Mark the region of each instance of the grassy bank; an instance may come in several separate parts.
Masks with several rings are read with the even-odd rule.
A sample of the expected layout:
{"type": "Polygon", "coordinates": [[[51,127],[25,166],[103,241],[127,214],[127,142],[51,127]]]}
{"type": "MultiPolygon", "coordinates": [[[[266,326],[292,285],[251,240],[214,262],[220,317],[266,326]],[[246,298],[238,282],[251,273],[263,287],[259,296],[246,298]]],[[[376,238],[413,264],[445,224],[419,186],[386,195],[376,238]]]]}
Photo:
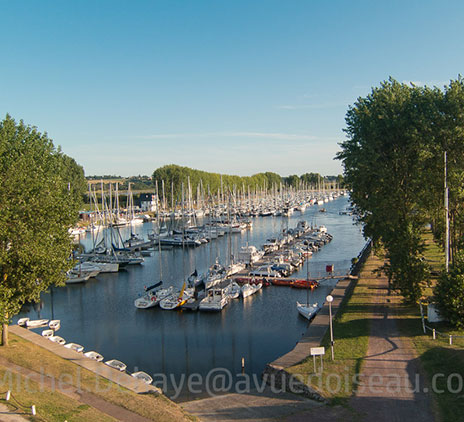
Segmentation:
{"type": "MultiPolygon", "coordinates": [[[[119,386],[99,376],[32,343],[10,333],[10,347],[0,347],[0,358],[39,374],[42,373],[55,380],[60,380],[72,386],[92,394],[110,403],[115,404],[154,421],[186,421],[195,420],[195,418],[185,413],[180,407],[163,396],[157,396],[150,394],[143,395],[134,393],[119,386]]],[[[93,417],[82,416],[83,412],[97,412],[91,407],[82,408],[83,404],[64,395],[42,385],[42,394],[33,397],[35,405],[47,421],[61,421],[65,419],[72,421],[88,420],[97,421],[113,420],[103,414],[93,417]],[[61,410],[54,409],[51,404],[58,406],[61,410]],[[63,419],[62,413],[70,416],[63,419]]],[[[17,384],[13,383],[13,393],[20,401],[24,400],[26,403],[31,399],[21,383],[17,384]]],[[[8,369],[8,365],[4,363],[2,370],[8,369]]],[[[3,387],[5,391],[5,377],[3,383],[3,387]]]]}
{"type": "Polygon", "coordinates": [[[313,360],[311,358],[287,370],[305,382],[333,403],[344,403],[353,394],[355,387],[355,376],[360,373],[362,362],[367,352],[370,324],[368,314],[369,281],[372,276],[371,271],[380,265],[377,259],[369,259],[364,266],[359,280],[354,281],[354,286],[343,302],[334,320],[334,335],[335,343],[334,347],[335,361],[331,361],[330,348],[330,335],[328,331],[322,342],[326,349],[326,353],[324,357],[324,370],[321,375],[315,376],[314,371],[313,360]]]}

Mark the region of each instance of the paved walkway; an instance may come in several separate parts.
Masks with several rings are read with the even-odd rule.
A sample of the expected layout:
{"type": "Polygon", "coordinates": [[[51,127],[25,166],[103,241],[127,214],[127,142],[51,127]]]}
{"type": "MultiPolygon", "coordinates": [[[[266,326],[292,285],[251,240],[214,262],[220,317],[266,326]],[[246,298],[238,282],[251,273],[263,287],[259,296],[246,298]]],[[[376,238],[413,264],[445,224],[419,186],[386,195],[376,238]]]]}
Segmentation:
{"type": "Polygon", "coordinates": [[[0,421],[5,422],[26,422],[30,420],[22,416],[24,413],[19,411],[15,412],[15,411],[9,409],[8,406],[4,405],[5,404],[0,404],[0,421]]]}
{"type": "MultiPolygon", "coordinates": [[[[351,402],[352,407],[363,416],[366,421],[387,422],[413,421],[432,422],[434,419],[430,405],[430,399],[427,393],[428,387],[420,373],[419,362],[412,344],[408,338],[401,337],[397,325],[395,309],[400,300],[397,295],[388,296],[388,281],[386,276],[377,277],[373,274],[369,289],[373,292],[368,297],[371,304],[371,325],[367,356],[364,361],[357,391],[351,402]]],[[[382,263],[372,256],[369,262],[378,261],[378,266],[382,263]]]]}

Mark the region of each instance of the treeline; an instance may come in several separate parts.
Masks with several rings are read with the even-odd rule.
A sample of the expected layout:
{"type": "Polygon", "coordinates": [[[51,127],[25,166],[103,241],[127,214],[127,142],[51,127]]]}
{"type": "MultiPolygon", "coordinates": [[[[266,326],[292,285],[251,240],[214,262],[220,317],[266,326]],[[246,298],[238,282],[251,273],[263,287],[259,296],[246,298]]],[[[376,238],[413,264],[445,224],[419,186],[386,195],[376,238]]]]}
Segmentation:
{"type": "Polygon", "coordinates": [[[215,196],[231,192],[235,193],[276,192],[280,192],[282,187],[298,189],[305,189],[316,188],[320,183],[321,187],[324,181],[332,186],[341,181],[341,176],[334,176],[330,178],[324,178],[316,173],[307,173],[301,176],[295,176],[284,177],[272,172],[259,173],[251,176],[239,176],[214,173],[198,170],[171,164],[159,168],[155,170],[152,177],[153,184],[158,184],[158,188],[161,195],[163,183],[167,201],[179,201],[181,197],[182,184],[184,187],[184,195],[187,195],[187,185],[189,181],[192,192],[192,196],[196,196],[197,192],[205,196],[215,196]]]}
{"type": "MultiPolygon", "coordinates": [[[[391,79],[374,88],[367,97],[358,99],[348,110],[346,116],[346,130],[347,140],[341,143],[342,150],[336,157],[343,161],[345,182],[352,192],[351,196],[359,220],[364,223],[365,235],[372,238],[376,246],[381,246],[385,251],[388,264],[384,267],[391,280],[392,287],[399,290],[407,300],[413,302],[419,299],[429,277],[429,269],[423,258],[424,245],[423,228],[430,224],[435,238],[444,246],[446,237],[444,195],[445,173],[445,151],[447,155],[447,181],[449,188],[450,254],[450,274],[444,273],[435,290],[435,298],[444,315],[454,320],[457,310],[450,303],[450,297],[459,294],[459,303],[464,303],[464,276],[457,279],[454,273],[464,274],[463,244],[464,218],[464,80],[460,77],[442,89],[403,84],[391,79]]],[[[460,306],[460,318],[464,322],[464,308],[460,306]]]]}
{"type": "Polygon", "coordinates": [[[91,176],[87,176],[86,179],[89,181],[98,181],[102,180],[104,184],[112,181],[113,183],[117,180],[119,184],[119,189],[122,191],[127,190],[130,182],[132,192],[133,191],[148,190],[153,190],[153,185],[151,177],[141,175],[124,178],[120,176],[112,175],[108,175],[100,176],[95,175],[91,176]]]}

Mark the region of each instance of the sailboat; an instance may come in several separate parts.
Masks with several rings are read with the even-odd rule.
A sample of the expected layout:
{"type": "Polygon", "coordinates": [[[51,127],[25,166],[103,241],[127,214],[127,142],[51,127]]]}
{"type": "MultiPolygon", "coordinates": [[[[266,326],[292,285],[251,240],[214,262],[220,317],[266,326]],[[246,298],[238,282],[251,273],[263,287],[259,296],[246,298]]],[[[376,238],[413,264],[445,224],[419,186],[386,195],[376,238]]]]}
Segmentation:
{"type": "Polygon", "coordinates": [[[174,288],[171,286],[167,288],[160,288],[163,282],[161,281],[153,285],[145,288],[145,294],[135,299],[134,304],[137,308],[142,309],[146,309],[157,306],[160,302],[162,300],[170,296],[174,293],[174,288]]]}
{"type": "Polygon", "coordinates": [[[315,303],[311,305],[309,303],[305,304],[300,304],[302,303],[297,302],[297,309],[300,314],[301,315],[307,319],[310,320],[314,317],[319,310],[320,309],[318,303],[315,303]]]}
{"type": "Polygon", "coordinates": [[[309,292],[313,290],[319,284],[315,281],[311,281],[309,278],[309,260],[307,260],[307,279],[305,284],[307,292],[307,297],[306,304],[302,304],[297,301],[296,303],[298,312],[306,319],[311,320],[316,314],[320,308],[318,303],[309,304],[309,292]]]}
{"type": "Polygon", "coordinates": [[[165,310],[172,310],[177,308],[181,306],[186,303],[189,299],[193,297],[194,293],[194,288],[185,288],[187,283],[184,282],[181,290],[178,295],[174,293],[168,297],[167,297],[159,302],[160,307],[165,310]]]}

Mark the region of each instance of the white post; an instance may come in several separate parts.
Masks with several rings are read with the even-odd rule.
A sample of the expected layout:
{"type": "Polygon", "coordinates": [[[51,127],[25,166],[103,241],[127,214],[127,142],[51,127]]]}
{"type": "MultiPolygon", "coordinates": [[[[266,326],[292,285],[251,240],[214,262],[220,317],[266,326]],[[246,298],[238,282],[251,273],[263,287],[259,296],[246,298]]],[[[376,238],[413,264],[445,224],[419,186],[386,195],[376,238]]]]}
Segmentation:
{"type": "Polygon", "coordinates": [[[9,389],[6,394],[6,401],[9,401],[10,400],[11,392],[9,389]]]}
{"type": "Polygon", "coordinates": [[[333,334],[332,317],[332,313],[331,304],[333,300],[333,297],[330,295],[329,294],[326,298],[326,299],[329,304],[329,327],[330,331],[331,347],[331,356],[332,362],[334,359],[334,343],[333,334]]]}
{"type": "Polygon", "coordinates": [[[35,405],[32,405],[31,408],[32,415],[35,416],[36,414],[36,409],[35,405]]]}

